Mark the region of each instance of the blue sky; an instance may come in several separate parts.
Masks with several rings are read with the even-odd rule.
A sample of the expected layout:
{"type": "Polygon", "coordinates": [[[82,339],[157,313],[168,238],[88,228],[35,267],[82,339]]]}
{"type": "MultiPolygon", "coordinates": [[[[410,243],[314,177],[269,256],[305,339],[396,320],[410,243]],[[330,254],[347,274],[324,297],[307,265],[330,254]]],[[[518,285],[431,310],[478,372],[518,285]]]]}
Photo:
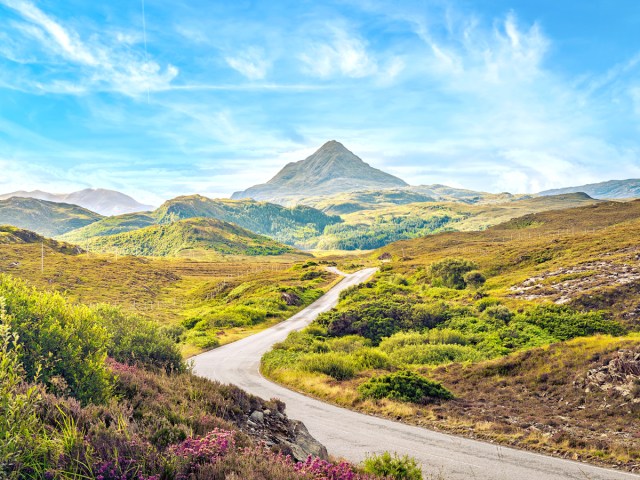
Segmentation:
{"type": "Polygon", "coordinates": [[[37,188],[59,192],[91,187],[115,188],[152,204],[188,192],[220,197],[266,180],[288,162],[304,158],[329,139],[338,139],[367,162],[415,184],[441,183],[488,191],[527,192],[617,178],[640,178],[640,3],[635,0],[595,1],[570,0],[402,1],[280,1],[162,0],[91,2],[76,0],[0,0],[0,192],[37,188]]]}

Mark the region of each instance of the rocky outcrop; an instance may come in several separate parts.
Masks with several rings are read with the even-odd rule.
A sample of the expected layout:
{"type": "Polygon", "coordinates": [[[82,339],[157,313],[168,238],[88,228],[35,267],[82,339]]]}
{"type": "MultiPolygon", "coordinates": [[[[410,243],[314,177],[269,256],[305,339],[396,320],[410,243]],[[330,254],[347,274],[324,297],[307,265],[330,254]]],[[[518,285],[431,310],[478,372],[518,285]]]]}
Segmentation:
{"type": "Polygon", "coordinates": [[[612,394],[617,394],[629,401],[633,403],[640,403],[640,352],[631,350],[619,350],[610,361],[599,367],[589,370],[585,376],[581,386],[588,393],[595,390],[599,390],[612,394]]]}
{"type": "Polygon", "coordinates": [[[327,449],[314,438],[310,434],[302,422],[288,419],[284,411],[284,404],[280,402],[275,402],[275,409],[256,409],[241,421],[239,426],[242,431],[251,437],[263,442],[269,446],[275,447],[290,455],[297,461],[305,461],[310,455],[327,460],[328,456],[327,449]]]}

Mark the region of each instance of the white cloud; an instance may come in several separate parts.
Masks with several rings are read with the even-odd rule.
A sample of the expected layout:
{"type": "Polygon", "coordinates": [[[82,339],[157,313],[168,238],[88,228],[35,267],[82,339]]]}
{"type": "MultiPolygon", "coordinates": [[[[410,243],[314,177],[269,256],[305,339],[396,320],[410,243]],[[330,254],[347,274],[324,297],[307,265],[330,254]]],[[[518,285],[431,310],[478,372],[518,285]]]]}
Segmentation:
{"type": "Polygon", "coordinates": [[[256,47],[251,47],[233,56],[224,57],[229,66],[237,71],[250,80],[257,80],[264,79],[270,66],[270,62],[266,59],[263,51],[256,47]]]}
{"type": "Polygon", "coordinates": [[[378,72],[378,66],[376,60],[368,53],[365,41],[357,36],[351,36],[343,29],[334,26],[329,28],[329,38],[321,41],[315,41],[311,43],[307,50],[299,55],[299,59],[304,63],[306,72],[322,78],[327,78],[339,75],[354,78],[360,78],[369,76],[378,72]]]}
{"type": "Polygon", "coordinates": [[[64,62],[41,62],[49,71],[45,77],[47,81],[37,81],[18,78],[13,87],[18,89],[33,88],[41,91],[70,94],[78,94],[93,90],[117,91],[126,95],[135,96],[145,92],[165,89],[178,74],[178,69],[170,64],[163,68],[157,63],[146,59],[143,50],[137,51],[129,48],[134,39],[131,34],[123,32],[113,34],[114,42],[103,41],[93,35],[87,40],[83,40],[79,34],[45,13],[32,3],[25,0],[0,0],[0,2],[18,13],[27,23],[18,26],[18,31],[27,39],[35,40],[38,47],[50,57],[64,62]],[[76,69],[80,75],[73,80],[67,78],[70,69],[76,69]]]}

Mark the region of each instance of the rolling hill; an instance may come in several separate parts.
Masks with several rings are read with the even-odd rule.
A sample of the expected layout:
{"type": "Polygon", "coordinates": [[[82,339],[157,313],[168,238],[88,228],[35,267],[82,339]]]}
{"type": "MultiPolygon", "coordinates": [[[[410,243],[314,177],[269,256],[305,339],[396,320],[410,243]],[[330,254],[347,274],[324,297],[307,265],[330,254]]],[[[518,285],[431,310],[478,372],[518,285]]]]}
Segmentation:
{"type": "Polygon", "coordinates": [[[326,143],[312,155],[303,160],[287,164],[279,173],[266,183],[254,186],[244,191],[233,193],[232,199],[250,198],[256,200],[265,200],[282,204],[296,204],[300,198],[312,196],[322,196],[344,192],[349,192],[367,190],[382,190],[388,188],[406,187],[407,183],[396,177],[370,166],[338,142],[333,140],[326,143]]]}
{"type": "Polygon", "coordinates": [[[37,190],[33,191],[18,191],[0,195],[0,199],[7,199],[13,197],[31,198],[60,203],[67,203],[77,205],[106,216],[152,210],[153,207],[141,204],[131,197],[120,192],[104,189],[86,189],[66,194],[56,194],[37,190]]]}
{"type": "Polygon", "coordinates": [[[212,199],[198,195],[178,197],[166,202],[153,212],[109,217],[86,227],[79,229],[61,237],[65,241],[82,244],[91,238],[122,233],[159,224],[166,224],[190,218],[211,218],[234,224],[258,234],[270,236],[280,242],[295,245],[307,239],[321,234],[326,226],[341,222],[339,217],[327,215],[311,207],[301,206],[289,208],[274,204],[249,200],[212,199]]]}
{"type": "Polygon", "coordinates": [[[543,196],[578,192],[583,192],[594,198],[603,199],[627,199],[640,197],[640,179],[629,179],[625,180],[612,180],[598,183],[579,186],[549,190],[538,193],[543,196]]]}
{"type": "Polygon", "coordinates": [[[42,244],[50,250],[69,255],[73,255],[83,253],[83,250],[76,246],[65,242],[61,242],[44,237],[32,231],[18,228],[13,226],[5,225],[0,225],[0,245],[13,245],[36,244],[42,244]]]}
{"type": "Polygon", "coordinates": [[[379,248],[394,241],[425,236],[444,231],[466,231],[483,230],[489,227],[526,214],[593,204],[599,202],[582,193],[555,196],[526,198],[518,200],[511,199],[503,203],[494,203],[488,202],[473,205],[459,202],[426,202],[382,207],[376,204],[372,210],[360,210],[342,215],[343,223],[326,226],[322,235],[308,240],[306,246],[310,248],[347,250],[379,248]]]}
{"type": "Polygon", "coordinates": [[[170,223],[149,226],[128,232],[112,235],[96,237],[90,241],[91,250],[107,252],[116,251],[122,254],[150,256],[175,256],[186,250],[206,250],[213,251],[226,255],[276,255],[291,252],[293,249],[264,236],[256,234],[238,226],[212,218],[190,218],[170,223]]]}
{"type": "Polygon", "coordinates": [[[76,205],[41,200],[30,198],[12,197],[0,201],[0,225],[5,224],[33,231],[46,236],[57,236],[85,226],[98,221],[103,218],[101,215],[76,205]]]}

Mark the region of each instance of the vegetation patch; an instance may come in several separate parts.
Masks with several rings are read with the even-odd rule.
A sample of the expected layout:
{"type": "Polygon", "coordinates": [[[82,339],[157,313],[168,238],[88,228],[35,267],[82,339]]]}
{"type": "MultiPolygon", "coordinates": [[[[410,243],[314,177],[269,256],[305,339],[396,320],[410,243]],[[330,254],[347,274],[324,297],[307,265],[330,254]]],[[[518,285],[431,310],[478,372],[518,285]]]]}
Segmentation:
{"type": "Polygon", "coordinates": [[[432,402],[439,399],[447,400],[454,398],[453,394],[439,383],[428,379],[411,371],[400,371],[385,375],[371,378],[359,386],[358,390],[364,398],[371,398],[378,399],[387,398],[407,402],[419,403],[423,404],[432,402]]]}

